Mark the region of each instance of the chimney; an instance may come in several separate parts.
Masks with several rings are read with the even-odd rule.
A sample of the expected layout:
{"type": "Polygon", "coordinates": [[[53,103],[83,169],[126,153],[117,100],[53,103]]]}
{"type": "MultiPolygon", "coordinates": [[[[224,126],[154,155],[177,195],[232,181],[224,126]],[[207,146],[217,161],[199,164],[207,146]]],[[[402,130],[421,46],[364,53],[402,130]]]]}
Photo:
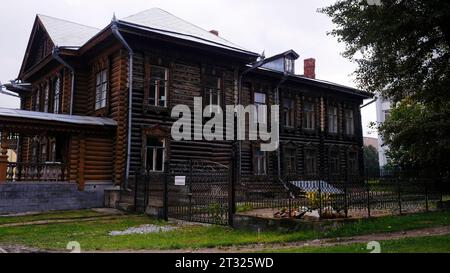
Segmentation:
{"type": "Polygon", "coordinates": [[[308,78],[314,79],[316,78],[315,71],[315,60],[314,58],[304,59],[304,76],[308,78]]]}
{"type": "Polygon", "coordinates": [[[219,31],[215,30],[210,30],[209,32],[217,36],[219,36],[219,31]]]}

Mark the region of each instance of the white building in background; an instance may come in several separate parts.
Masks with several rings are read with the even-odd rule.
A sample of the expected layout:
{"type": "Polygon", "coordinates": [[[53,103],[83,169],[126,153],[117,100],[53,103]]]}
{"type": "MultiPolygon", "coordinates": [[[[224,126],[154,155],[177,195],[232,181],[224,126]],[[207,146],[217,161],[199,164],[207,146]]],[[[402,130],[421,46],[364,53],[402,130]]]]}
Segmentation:
{"type": "MultiPolygon", "coordinates": [[[[377,120],[378,123],[383,123],[389,116],[391,108],[391,103],[388,101],[382,99],[380,95],[378,98],[376,102],[377,120]]],[[[386,153],[388,150],[388,146],[387,148],[384,144],[384,140],[380,134],[378,138],[378,143],[379,161],[380,167],[384,167],[388,162],[388,157],[387,159],[386,153]]]]}

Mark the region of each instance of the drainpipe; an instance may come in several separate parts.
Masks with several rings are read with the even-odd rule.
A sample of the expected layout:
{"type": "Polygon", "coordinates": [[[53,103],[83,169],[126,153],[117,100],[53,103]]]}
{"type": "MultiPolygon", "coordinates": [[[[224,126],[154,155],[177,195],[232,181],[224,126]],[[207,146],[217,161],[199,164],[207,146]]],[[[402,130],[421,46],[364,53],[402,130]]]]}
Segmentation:
{"type": "Polygon", "coordinates": [[[73,115],[73,99],[74,95],[75,79],[75,72],[74,68],[61,58],[59,54],[59,47],[57,46],[56,45],[53,49],[52,54],[53,58],[66,67],[70,70],[71,74],[71,87],[70,106],[70,115],[73,115]]]}
{"type": "MultiPolygon", "coordinates": [[[[276,102],[279,106],[280,104],[280,86],[287,80],[288,76],[285,72],[282,78],[277,85],[275,91],[276,89],[276,102]]],[[[277,170],[278,176],[281,180],[281,155],[280,151],[281,147],[280,148],[281,143],[280,142],[277,151],[277,170]]],[[[278,127],[278,134],[280,137],[280,127],[278,127]]]]}
{"type": "Polygon", "coordinates": [[[113,18],[111,28],[113,34],[122,44],[126,48],[128,52],[129,58],[129,70],[128,75],[129,77],[128,82],[129,88],[128,111],[128,126],[127,149],[127,154],[126,171],[124,187],[126,190],[128,187],[128,181],[130,173],[131,149],[132,113],[133,86],[133,57],[134,53],[131,47],[126,41],[120,32],[117,25],[117,20],[115,16],[113,18]]]}

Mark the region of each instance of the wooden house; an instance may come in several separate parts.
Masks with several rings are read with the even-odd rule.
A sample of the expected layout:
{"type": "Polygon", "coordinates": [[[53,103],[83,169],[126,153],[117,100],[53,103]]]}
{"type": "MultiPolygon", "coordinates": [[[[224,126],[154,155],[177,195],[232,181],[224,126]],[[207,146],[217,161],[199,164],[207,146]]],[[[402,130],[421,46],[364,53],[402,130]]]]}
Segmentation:
{"type": "Polygon", "coordinates": [[[107,27],[98,29],[42,15],[36,17],[18,78],[5,86],[7,90],[21,96],[21,110],[0,109],[0,128],[4,144],[12,133],[19,136],[18,163],[9,163],[0,156],[0,180],[60,180],[78,184],[80,191],[89,183],[108,183],[125,186],[138,168],[152,172],[162,172],[165,160],[173,162],[191,159],[208,160],[224,164],[239,159],[241,175],[257,175],[290,174],[313,176],[324,174],[337,175],[347,172],[362,174],[362,133],[360,104],[372,95],[365,92],[315,78],[315,59],[304,60],[304,75],[296,74],[295,61],[300,56],[292,50],[266,59],[222,38],[217,31],[206,31],[160,9],[152,9],[121,19],[114,18],[107,27]],[[205,103],[225,105],[280,104],[281,128],[281,147],[275,152],[261,152],[254,141],[242,141],[238,156],[233,154],[233,141],[174,141],[170,136],[171,126],[176,119],[170,117],[172,108],[177,104],[193,105],[193,97],[202,97],[205,103]],[[250,68],[259,61],[261,65],[250,68]]]}

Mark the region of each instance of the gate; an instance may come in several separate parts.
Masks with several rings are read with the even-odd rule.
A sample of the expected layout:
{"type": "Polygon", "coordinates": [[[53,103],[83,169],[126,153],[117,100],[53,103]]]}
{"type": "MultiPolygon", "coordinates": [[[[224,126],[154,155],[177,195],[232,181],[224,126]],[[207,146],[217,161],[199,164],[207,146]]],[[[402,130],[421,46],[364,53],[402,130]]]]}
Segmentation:
{"type": "Polygon", "coordinates": [[[167,217],[196,222],[225,225],[229,224],[230,215],[229,208],[229,192],[231,180],[231,167],[211,161],[197,160],[190,160],[188,161],[181,161],[167,165],[166,174],[166,182],[164,190],[164,213],[167,217]]]}

